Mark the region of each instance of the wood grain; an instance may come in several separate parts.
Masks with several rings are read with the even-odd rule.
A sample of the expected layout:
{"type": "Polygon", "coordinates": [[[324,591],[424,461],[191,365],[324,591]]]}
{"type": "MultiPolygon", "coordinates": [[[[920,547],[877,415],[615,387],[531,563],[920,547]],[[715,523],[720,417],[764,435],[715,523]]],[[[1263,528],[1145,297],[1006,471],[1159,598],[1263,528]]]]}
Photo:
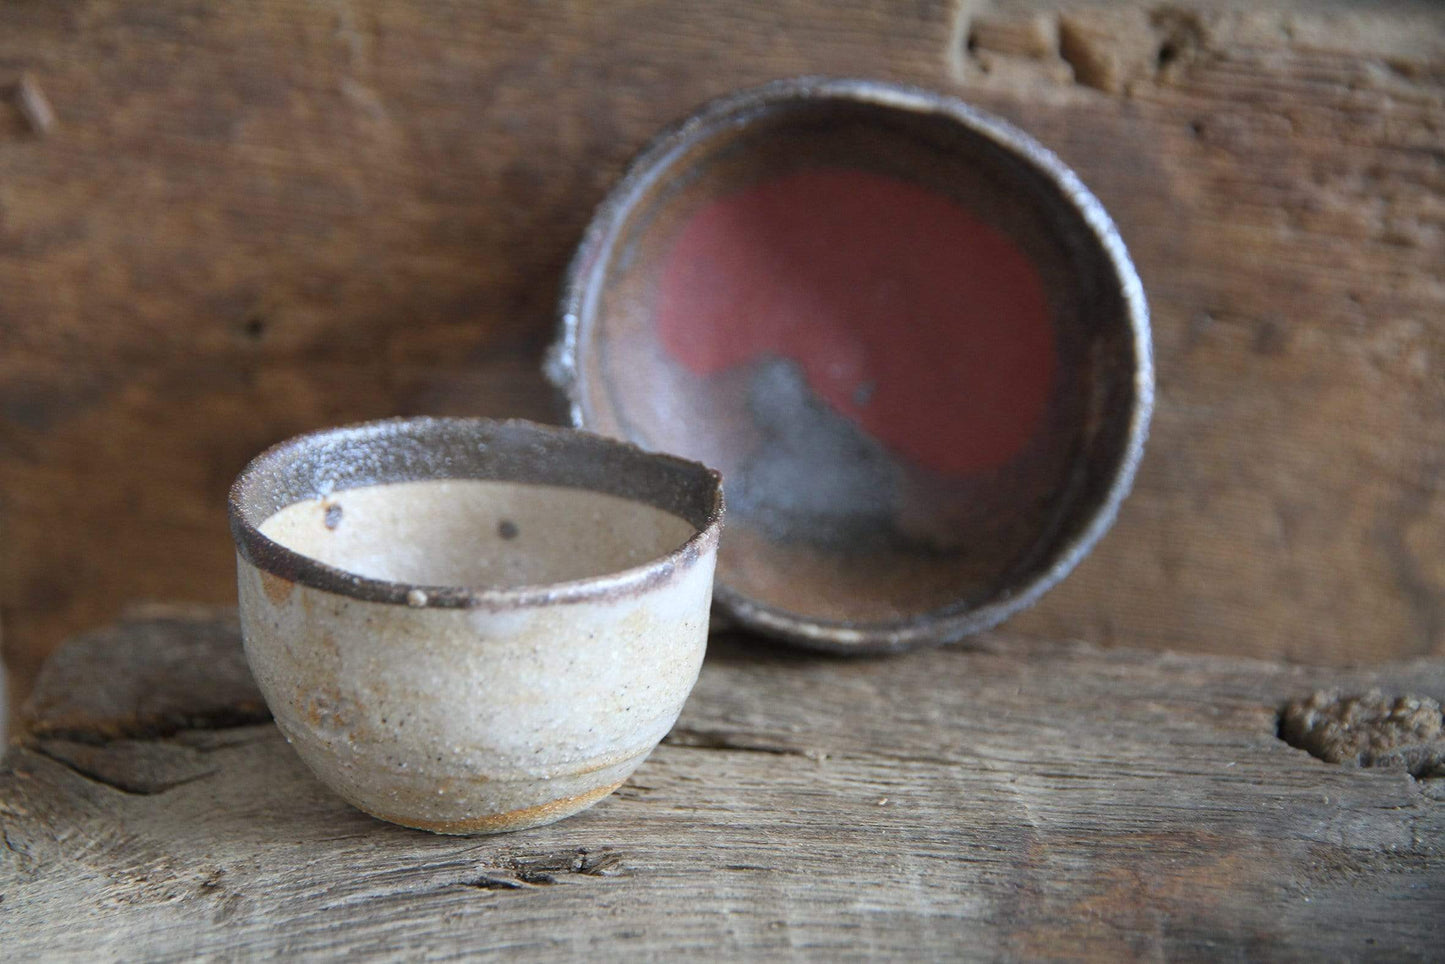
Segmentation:
{"type": "Polygon", "coordinates": [[[791,656],[739,636],[715,640],[697,688],[672,734],[622,790],[583,815],[543,829],[490,838],[445,838],[383,824],[349,808],[311,777],[271,724],[255,720],[233,622],[165,616],[81,640],[43,675],[23,744],[12,747],[0,773],[0,934],[14,959],[183,959],[318,955],[411,958],[489,952],[671,958],[697,949],[730,957],[1180,959],[1431,959],[1445,940],[1445,781],[1323,763],[1275,737],[1282,703],[1319,688],[1445,696],[1445,661],[1435,658],[1355,671],[1295,668],[1244,659],[1051,645],[1012,634],[988,634],[979,645],[867,661],[791,656]],[[231,690],[236,716],[217,715],[216,689],[138,685],[163,665],[210,665],[231,690]],[[100,645],[119,652],[112,664],[89,659],[100,645]],[[153,692],[147,704],[103,694],[153,692]]]}
{"type": "Polygon", "coordinates": [[[1074,165],[1115,216],[1138,261],[1155,313],[1161,397],[1148,459],[1117,529],[1079,571],[1015,628],[1043,636],[1334,663],[1445,652],[1445,328],[1445,201],[1445,8],[1426,2],[1350,6],[1277,0],[1245,11],[1205,0],[1177,4],[780,2],[488,3],[352,0],[0,4],[0,229],[0,603],[6,660],[22,693],[54,644],[140,598],[232,599],[232,557],[222,513],[223,489],[249,455],[300,429],[377,416],[420,412],[553,415],[535,363],[550,333],[557,279],[592,207],[645,138],[710,95],[796,73],[854,74],[915,82],[961,95],[1024,125],[1074,165]]]}

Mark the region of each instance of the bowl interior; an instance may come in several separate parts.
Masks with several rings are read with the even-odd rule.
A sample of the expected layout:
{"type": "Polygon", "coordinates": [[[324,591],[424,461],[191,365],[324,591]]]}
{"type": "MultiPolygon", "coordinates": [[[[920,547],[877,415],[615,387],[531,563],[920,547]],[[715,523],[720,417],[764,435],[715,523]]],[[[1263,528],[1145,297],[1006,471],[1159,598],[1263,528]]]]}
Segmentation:
{"type": "Polygon", "coordinates": [[[763,614],[769,628],[848,626],[875,640],[956,616],[942,637],[973,629],[966,615],[1042,581],[1107,505],[1137,430],[1139,338],[1115,257],[1054,175],[955,113],[850,96],[810,94],[757,101],[706,116],[654,149],[607,203],[574,271],[570,305],[576,316],[574,403],[583,425],[717,466],[726,480],[730,517],[719,560],[719,600],[746,616],[763,614]]]}
{"type": "Polygon", "coordinates": [[[638,566],[676,550],[698,530],[682,518],[648,504],[584,489],[479,479],[438,479],[392,483],[345,490],[285,507],[261,524],[261,532],[285,547],[331,566],[369,578],[428,586],[459,586],[510,589],[590,578],[638,566]]]}
{"type": "Polygon", "coordinates": [[[489,598],[500,603],[518,602],[526,590],[543,590],[553,599],[558,583],[579,597],[618,588],[616,581],[666,577],[675,564],[716,540],[723,506],[717,473],[699,464],[643,451],[626,443],[578,431],[523,422],[457,418],[415,418],[375,422],[303,435],[267,450],[249,464],[230,491],[230,514],[239,553],[263,571],[330,591],[376,601],[416,604],[408,589],[425,586],[427,606],[471,606],[489,598]]]}

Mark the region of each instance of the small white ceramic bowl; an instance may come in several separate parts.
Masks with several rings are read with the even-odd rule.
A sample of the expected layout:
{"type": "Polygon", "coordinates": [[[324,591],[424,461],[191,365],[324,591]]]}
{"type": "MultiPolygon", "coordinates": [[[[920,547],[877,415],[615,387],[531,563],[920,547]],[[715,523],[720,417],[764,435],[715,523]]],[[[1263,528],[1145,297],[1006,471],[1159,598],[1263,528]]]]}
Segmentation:
{"type": "Polygon", "coordinates": [[[583,432],[516,421],[417,418],[369,423],[301,436],[268,449],[249,464],[231,489],[229,509],[237,549],[241,621],[249,664],[282,732],[321,780],[359,809],[391,822],[444,833],[494,833],[548,823],[584,809],[620,786],[671,728],[697,677],[705,649],[716,552],[723,509],[719,475],[703,466],[583,432]]]}

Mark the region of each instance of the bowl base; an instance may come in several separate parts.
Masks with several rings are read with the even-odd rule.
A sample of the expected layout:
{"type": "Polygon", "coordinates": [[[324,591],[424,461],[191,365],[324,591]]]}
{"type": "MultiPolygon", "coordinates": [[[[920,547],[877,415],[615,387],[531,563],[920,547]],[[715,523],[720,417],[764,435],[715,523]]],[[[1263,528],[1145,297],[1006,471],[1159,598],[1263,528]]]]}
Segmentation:
{"type": "Polygon", "coordinates": [[[545,825],[573,815],[595,804],[615,791],[625,783],[626,779],[612,784],[588,790],[579,794],[508,812],[447,821],[429,821],[384,814],[361,808],[375,818],[405,827],[447,835],[485,835],[509,832],[545,825]]]}

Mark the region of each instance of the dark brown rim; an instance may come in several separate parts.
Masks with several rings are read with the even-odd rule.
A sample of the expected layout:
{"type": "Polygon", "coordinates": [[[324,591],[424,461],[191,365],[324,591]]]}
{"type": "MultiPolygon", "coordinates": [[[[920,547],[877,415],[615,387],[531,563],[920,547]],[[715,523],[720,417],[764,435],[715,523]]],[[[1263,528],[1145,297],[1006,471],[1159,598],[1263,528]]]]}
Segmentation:
{"type": "Polygon", "coordinates": [[[1150,319],[1142,284],[1117,228],[1099,201],[1061,159],[1019,128],[951,96],[911,86],[857,78],[798,77],[726,95],[705,104],[693,114],[658,134],[640,153],[596,209],[566,273],[559,303],[559,333],[546,362],[546,373],[567,399],[572,424],[585,428],[593,419],[586,406],[578,354],[586,326],[592,324],[592,305],[619,233],[637,198],[691,148],[724,129],[741,125],[775,108],[793,103],[840,100],[941,117],[993,142],[1039,174],[1080,217],[1111,268],[1121,296],[1132,338],[1134,396],[1125,441],[1108,486],[1086,527],[1050,550],[1050,562],[1029,580],[977,607],[937,610],[898,621],[873,623],[821,620],[760,603],[719,581],[714,591],[719,611],[749,628],[811,648],[839,652],[893,651],[949,642],[989,628],[1029,607],[1073,570],[1112,525],[1134,480],[1147,436],[1155,395],[1150,319]]]}
{"type": "Polygon", "coordinates": [[[643,591],[666,582],[717,545],[725,510],[719,473],[700,464],[580,430],[515,420],[415,417],[358,423],[299,435],[268,448],[250,461],[231,486],[227,503],[232,534],[239,556],[260,571],[315,589],[370,602],[426,608],[509,609],[553,603],[600,601],[643,591]],[[370,485],[441,478],[476,478],[565,486],[601,492],[648,504],[683,518],[698,530],[681,547],[639,566],[584,579],[510,589],[409,584],[360,576],[297,552],[263,535],[258,526],[286,505],[370,485]]]}

